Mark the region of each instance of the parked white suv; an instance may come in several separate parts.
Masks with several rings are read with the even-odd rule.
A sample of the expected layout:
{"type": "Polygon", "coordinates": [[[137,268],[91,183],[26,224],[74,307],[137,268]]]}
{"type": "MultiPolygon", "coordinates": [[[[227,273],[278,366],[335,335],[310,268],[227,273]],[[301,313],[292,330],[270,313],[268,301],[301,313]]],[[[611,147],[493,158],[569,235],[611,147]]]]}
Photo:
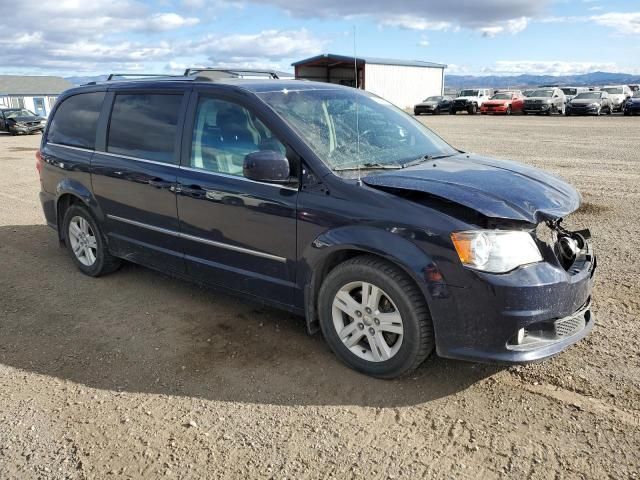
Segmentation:
{"type": "Polygon", "coordinates": [[[606,91],[609,95],[609,97],[612,102],[614,110],[622,111],[626,102],[633,94],[631,90],[628,85],[617,85],[613,86],[606,86],[599,89],[602,91],[606,91]]]}
{"type": "Polygon", "coordinates": [[[470,114],[475,114],[479,111],[480,107],[485,101],[489,100],[493,93],[493,89],[465,89],[460,92],[459,96],[454,99],[451,109],[451,113],[455,114],[459,111],[466,111],[470,114]]]}

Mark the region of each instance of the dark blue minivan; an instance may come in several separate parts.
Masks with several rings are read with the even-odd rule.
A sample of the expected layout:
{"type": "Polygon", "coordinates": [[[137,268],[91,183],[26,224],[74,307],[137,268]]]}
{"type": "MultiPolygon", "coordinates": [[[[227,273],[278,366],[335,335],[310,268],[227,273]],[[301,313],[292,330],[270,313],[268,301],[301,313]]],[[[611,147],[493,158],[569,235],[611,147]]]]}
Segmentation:
{"type": "Polygon", "coordinates": [[[382,99],[361,90],[329,84],[290,80],[223,78],[200,71],[178,77],[112,81],[75,88],[62,94],[53,110],[37,156],[42,190],[40,195],[46,219],[81,272],[95,277],[115,271],[123,259],[235,293],[305,316],[308,333],[321,332],[335,354],[350,367],[376,377],[393,378],[418,366],[435,350],[439,356],[477,361],[528,362],[552,356],[584,337],[595,324],[590,305],[595,259],[587,230],[569,231],[561,222],[581,204],[576,190],[555,176],[518,163],[475,156],[453,148],[419,122],[382,99]]]}

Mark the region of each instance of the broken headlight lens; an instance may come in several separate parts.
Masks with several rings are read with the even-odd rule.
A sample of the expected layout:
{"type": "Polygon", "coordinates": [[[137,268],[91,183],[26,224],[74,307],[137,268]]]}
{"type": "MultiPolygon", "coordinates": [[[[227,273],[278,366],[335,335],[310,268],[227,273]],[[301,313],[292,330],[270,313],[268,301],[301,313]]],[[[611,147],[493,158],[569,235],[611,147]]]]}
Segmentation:
{"type": "Polygon", "coordinates": [[[455,232],[451,234],[452,241],[463,265],[474,269],[492,273],[506,273],[522,265],[541,261],[542,257],[539,249],[530,233],[525,231],[486,230],[455,232]]]}

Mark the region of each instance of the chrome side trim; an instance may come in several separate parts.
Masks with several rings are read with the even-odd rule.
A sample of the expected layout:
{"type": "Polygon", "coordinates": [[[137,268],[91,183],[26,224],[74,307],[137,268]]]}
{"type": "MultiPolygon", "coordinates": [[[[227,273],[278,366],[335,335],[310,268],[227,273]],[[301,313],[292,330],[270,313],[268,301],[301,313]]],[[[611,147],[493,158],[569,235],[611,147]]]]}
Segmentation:
{"type": "Polygon", "coordinates": [[[137,157],[130,156],[103,151],[97,151],[94,153],[101,155],[124,159],[137,161],[141,162],[169,167],[178,168],[178,165],[174,163],[161,162],[159,161],[145,159],[137,157]]]}
{"type": "Polygon", "coordinates": [[[286,258],[270,254],[237,246],[211,240],[155,226],[113,215],[107,213],[107,218],[114,220],[172,236],[189,240],[229,250],[247,254],[276,261],[283,263],[286,263],[286,258]]]}
{"type": "Polygon", "coordinates": [[[292,191],[296,191],[300,190],[296,187],[287,186],[283,184],[279,184],[264,182],[255,181],[242,176],[233,175],[220,172],[206,171],[208,170],[189,167],[183,166],[179,166],[179,169],[182,170],[199,173],[227,178],[240,180],[248,182],[255,183],[261,185],[266,185],[284,189],[292,191]]]}
{"type": "Polygon", "coordinates": [[[60,144],[53,142],[47,142],[46,145],[49,145],[63,148],[68,149],[85,152],[90,153],[94,153],[94,150],[80,147],[71,146],[60,144]]]}

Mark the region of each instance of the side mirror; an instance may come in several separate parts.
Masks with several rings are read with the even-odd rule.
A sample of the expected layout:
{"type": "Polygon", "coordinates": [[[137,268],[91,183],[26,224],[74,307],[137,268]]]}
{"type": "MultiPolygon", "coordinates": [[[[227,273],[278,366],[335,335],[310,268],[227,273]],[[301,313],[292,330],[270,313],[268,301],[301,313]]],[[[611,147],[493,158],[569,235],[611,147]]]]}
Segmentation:
{"type": "Polygon", "coordinates": [[[282,153],[271,150],[264,150],[250,153],[245,156],[243,167],[243,173],[245,177],[251,180],[262,182],[275,183],[284,183],[288,182],[290,175],[290,167],[288,159],[282,153]]]}

